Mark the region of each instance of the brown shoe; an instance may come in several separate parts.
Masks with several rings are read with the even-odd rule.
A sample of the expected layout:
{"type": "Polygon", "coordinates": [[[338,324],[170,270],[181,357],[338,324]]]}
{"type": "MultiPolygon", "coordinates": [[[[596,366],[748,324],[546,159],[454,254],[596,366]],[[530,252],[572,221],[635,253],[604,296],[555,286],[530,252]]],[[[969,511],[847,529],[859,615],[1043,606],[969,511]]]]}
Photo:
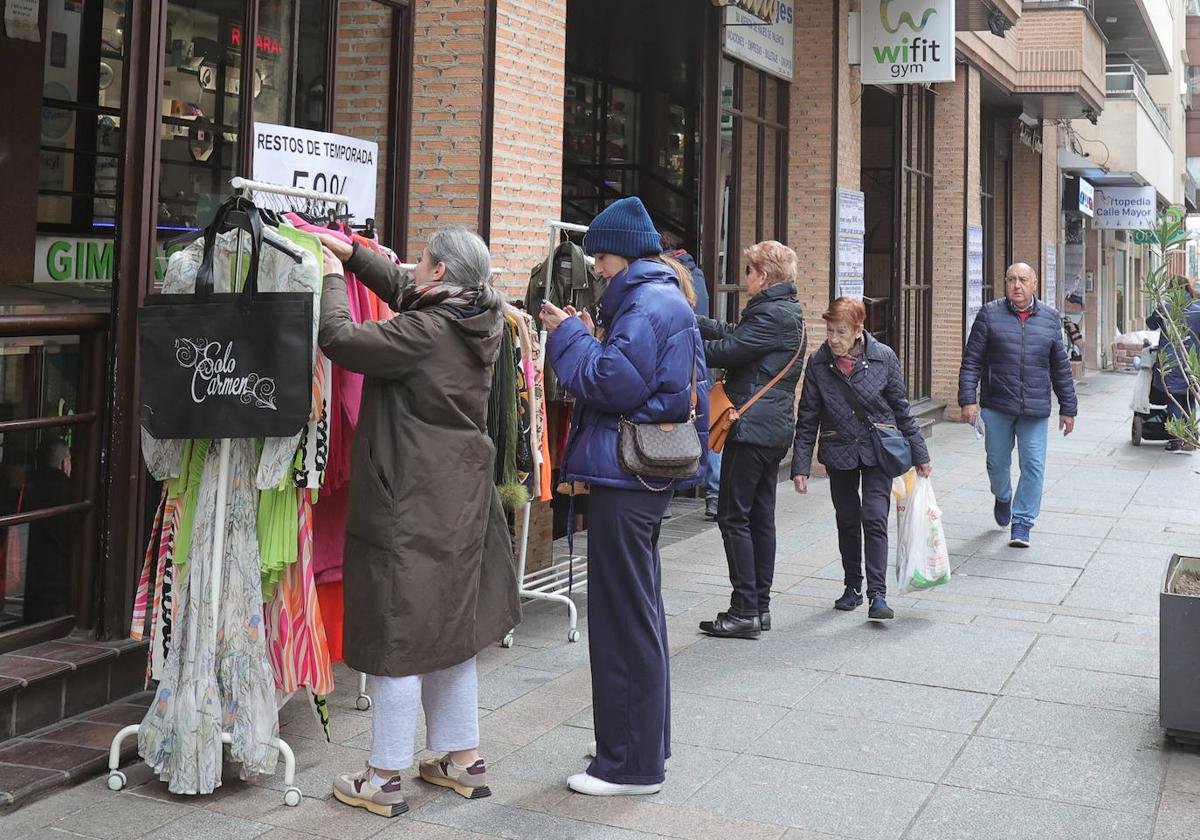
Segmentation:
{"type": "Polygon", "coordinates": [[[393,817],[407,812],[409,807],[401,792],[401,776],[397,775],[390,778],[382,785],[374,783],[374,770],[368,765],[365,769],[357,774],[342,774],[336,778],[333,787],[334,796],[340,801],[353,807],[363,808],[380,816],[393,817]]]}
{"type": "Polygon", "coordinates": [[[428,783],[448,788],[468,799],[477,799],[491,796],[491,791],[487,784],[485,763],[481,758],[469,767],[463,768],[456,766],[446,754],[439,759],[420,763],[420,777],[428,783]]]}

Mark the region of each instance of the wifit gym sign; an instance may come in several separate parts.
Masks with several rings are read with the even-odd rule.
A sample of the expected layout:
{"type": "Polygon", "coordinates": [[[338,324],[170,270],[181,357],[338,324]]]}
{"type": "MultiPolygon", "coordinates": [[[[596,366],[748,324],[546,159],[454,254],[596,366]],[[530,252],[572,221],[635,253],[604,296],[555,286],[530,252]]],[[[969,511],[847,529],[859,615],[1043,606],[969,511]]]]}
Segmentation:
{"type": "Polygon", "coordinates": [[[950,82],[955,80],[955,0],[863,0],[860,25],[862,83],[879,84],[950,82]]]}

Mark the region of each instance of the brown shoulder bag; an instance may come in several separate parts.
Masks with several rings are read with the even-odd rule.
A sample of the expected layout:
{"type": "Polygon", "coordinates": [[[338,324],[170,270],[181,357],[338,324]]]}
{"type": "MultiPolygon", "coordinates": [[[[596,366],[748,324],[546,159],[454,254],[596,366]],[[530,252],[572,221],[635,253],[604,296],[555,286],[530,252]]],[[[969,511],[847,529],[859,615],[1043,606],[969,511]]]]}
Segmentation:
{"type": "Polygon", "coordinates": [[[709,393],[709,432],[708,441],[709,449],[718,453],[722,451],[733,424],[751,408],[764,394],[778,383],[790,370],[800,357],[804,344],[802,340],[792,358],[780,372],[739,408],[734,406],[726,393],[723,381],[714,384],[709,393]]]}

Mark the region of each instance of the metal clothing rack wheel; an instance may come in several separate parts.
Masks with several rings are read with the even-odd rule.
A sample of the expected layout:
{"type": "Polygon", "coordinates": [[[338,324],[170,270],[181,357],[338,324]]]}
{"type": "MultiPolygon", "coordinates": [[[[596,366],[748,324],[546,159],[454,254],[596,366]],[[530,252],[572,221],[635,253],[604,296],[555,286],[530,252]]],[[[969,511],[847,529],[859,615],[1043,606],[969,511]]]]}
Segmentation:
{"type": "MultiPolygon", "coordinates": [[[[220,616],[224,546],[231,451],[231,439],[223,438],[220,447],[217,491],[214,518],[218,524],[214,534],[212,557],[212,629],[214,650],[220,622],[220,616]]],[[[287,196],[331,204],[335,209],[348,207],[347,199],[342,196],[288,187],[236,177],[230,182],[234,190],[287,196]]],[[[294,751],[282,738],[271,738],[270,743],[284,758],[284,801],[287,806],[296,807],[302,802],[303,794],[295,784],[296,765],[294,751]]],[[[115,736],[110,747],[108,788],[117,792],[126,786],[127,778],[119,768],[121,747],[126,738],[136,736],[140,729],[140,725],[131,725],[120,730],[115,736]]],[[[237,261],[233,277],[240,277],[242,256],[239,230],[238,235],[237,261]]],[[[232,744],[232,738],[228,732],[221,732],[222,744],[232,744]]]]}
{"type": "MultiPolygon", "coordinates": [[[[567,641],[574,644],[582,638],[578,626],[578,608],[570,596],[576,588],[587,585],[587,559],[573,554],[533,573],[526,573],[531,507],[531,501],[522,508],[522,528],[518,551],[518,597],[560,603],[567,607],[569,623],[567,641]]],[[[552,261],[559,242],[561,232],[587,233],[587,226],[552,220],[547,223],[549,230],[549,244],[544,273],[544,298],[549,299],[553,266],[552,261]]],[[[507,634],[501,642],[502,647],[511,648],[515,642],[515,629],[507,634]]],[[[547,331],[542,330],[540,336],[541,358],[546,359],[547,331]]]]}

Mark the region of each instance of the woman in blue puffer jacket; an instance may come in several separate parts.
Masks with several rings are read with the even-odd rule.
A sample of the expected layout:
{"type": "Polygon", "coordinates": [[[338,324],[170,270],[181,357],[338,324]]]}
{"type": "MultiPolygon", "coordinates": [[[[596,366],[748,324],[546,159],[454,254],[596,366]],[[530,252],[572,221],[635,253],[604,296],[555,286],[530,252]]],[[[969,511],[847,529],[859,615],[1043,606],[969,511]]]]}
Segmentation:
{"type": "Polygon", "coordinates": [[[543,303],[541,318],[549,332],[548,358],[562,386],[577,399],[561,472],[564,480],[589,484],[588,617],[596,749],[588,770],[567,779],[572,790],[589,795],[650,794],[660,791],[670,747],[669,652],[657,544],[661,522],[675,490],[697,485],[703,476],[670,484],[642,480],[621,468],[618,452],[618,426],[621,416],[635,423],[686,422],[692,413],[692,388],[697,390],[698,433],[706,443],[707,393],[704,352],[692,311],[680,287],[680,269],[660,259],[661,241],[640,199],[632,197],[615,202],[595,218],[585,238],[585,251],[596,258],[596,271],[608,284],[599,302],[594,325],[590,316],[543,303]]]}

